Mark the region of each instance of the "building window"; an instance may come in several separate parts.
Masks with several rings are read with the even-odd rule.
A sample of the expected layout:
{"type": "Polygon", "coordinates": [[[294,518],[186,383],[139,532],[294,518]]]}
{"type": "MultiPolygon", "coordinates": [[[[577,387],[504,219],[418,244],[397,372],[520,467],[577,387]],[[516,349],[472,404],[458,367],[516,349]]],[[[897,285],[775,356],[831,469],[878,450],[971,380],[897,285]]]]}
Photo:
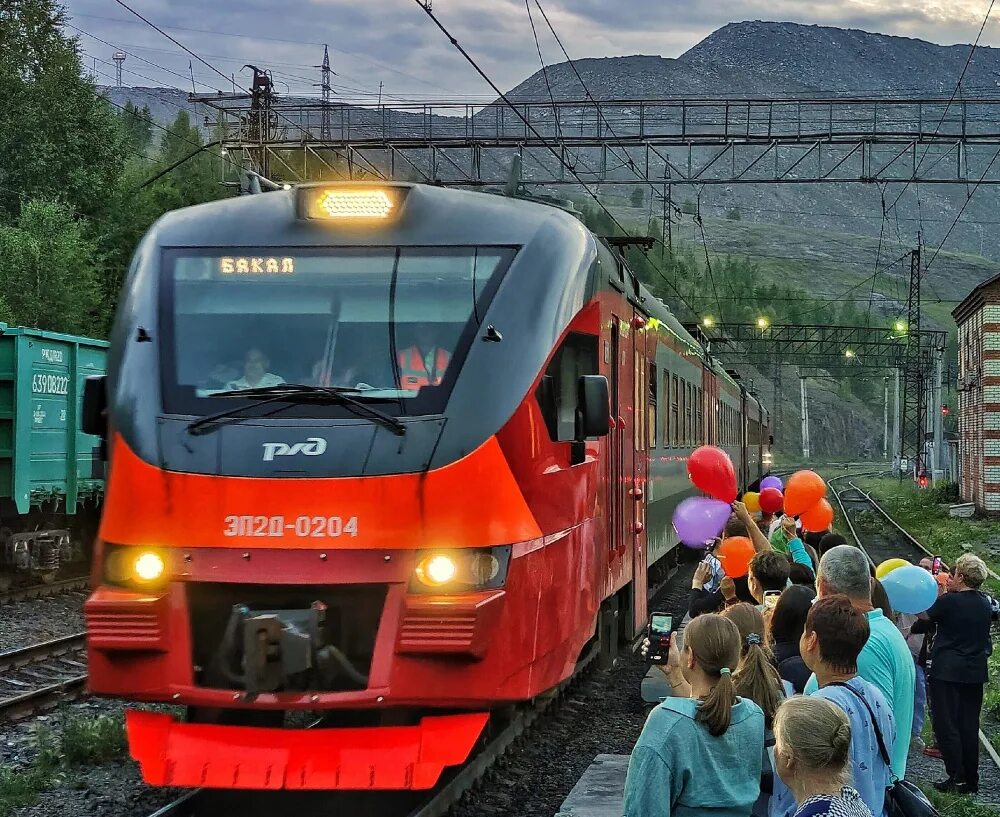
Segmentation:
{"type": "Polygon", "coordinates": [[[581,375],[598,374],[598,339],[593,336],[575,333],[568,335],[551,360],[536,391],[536,398],[541,409],[550,438],[554,441],[572,441],[576,439],[576,424],[578,404],[578,380],[581,375]]]}

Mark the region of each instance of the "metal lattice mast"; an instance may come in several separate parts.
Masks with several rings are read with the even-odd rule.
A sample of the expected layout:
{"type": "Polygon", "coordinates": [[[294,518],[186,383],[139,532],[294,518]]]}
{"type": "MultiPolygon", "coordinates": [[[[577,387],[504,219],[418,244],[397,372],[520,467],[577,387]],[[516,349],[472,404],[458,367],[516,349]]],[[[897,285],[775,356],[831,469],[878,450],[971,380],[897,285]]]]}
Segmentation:
{"type": "Polygon", "coordinates": [[[124,51],[119,50],[114,52],[113,56],[113,60],[116,64],[116,86],[120,88],[122,85],[122,67],[127,55],[124,51]]]}
{"type": "Polygon", "coordinates": [[[907,306],[907,335],[903,371],[903,393],[900,435],[900,452],[902,457],[908,459],[918,476],[924,467],[923,459],[926,407],[925,403],[924,374],[921,364],[921,300],[922,250],[921,237],[919,233],[917,247],[912,251],[907,306]]]}
{"type": "Polygon", "coordinates": [[[331,72],[328,50],[328,46],[324,44],[324,53],[321,68],[321,81],[320,86],[322,94],[322,100],[321,139],[328,140],[332,138],[331,123],[331,72]]]}

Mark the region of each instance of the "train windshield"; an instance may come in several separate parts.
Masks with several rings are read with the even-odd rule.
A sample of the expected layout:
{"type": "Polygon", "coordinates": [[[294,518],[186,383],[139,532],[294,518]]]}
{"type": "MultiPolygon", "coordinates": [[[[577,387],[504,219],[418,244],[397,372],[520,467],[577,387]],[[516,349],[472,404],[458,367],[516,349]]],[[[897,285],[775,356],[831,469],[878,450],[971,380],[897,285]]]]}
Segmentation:
{"type": "MultiPolygon", "coordinates": [[[[218,395],[287,383],[351,389],[351,397],[377,403],[380,410],[403,415],[440,413],[484,314],[516,250],[507,247],[277,249],[227,253],[167,250],[161,305],[165,339],[162,366],[164,409],[171,413],[201,414],[240,404],[240,398],[218,395]]],[[[340,416],[344,409],[307,400],[282,412],[281,416],[340,416]]],[[[260,413],[275,410],[268,404],[260,413]]]]}

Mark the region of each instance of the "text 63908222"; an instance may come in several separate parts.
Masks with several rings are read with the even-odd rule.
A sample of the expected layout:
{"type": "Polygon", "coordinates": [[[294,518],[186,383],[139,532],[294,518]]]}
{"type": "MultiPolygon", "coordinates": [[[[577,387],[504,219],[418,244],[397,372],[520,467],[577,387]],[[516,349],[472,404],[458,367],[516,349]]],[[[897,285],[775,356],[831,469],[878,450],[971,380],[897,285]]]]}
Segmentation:
{"type": "Polygon", "coordinates": [[[272,537],[277,538],[288,536],[319,538],[338,537],[345,536],[356,537],[358,532],[358,520],[356,516],[347,518],[338,516],[300,516],[287,521],[285,516],[232,515],[225,517],[224,537],[272,537]]]}

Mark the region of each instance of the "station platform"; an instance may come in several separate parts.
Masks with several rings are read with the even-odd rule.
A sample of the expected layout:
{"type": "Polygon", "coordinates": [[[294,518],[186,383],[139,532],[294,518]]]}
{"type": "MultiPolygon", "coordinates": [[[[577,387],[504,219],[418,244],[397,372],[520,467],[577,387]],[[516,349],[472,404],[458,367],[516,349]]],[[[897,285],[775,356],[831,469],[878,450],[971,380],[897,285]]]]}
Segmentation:
{"type": "Polygon", "coordinates": [[[574,787],[563,803],[556,817],[620,817],[623,813],[625,779],[630,755],[599,754],[594,760],[574,787]]]}

